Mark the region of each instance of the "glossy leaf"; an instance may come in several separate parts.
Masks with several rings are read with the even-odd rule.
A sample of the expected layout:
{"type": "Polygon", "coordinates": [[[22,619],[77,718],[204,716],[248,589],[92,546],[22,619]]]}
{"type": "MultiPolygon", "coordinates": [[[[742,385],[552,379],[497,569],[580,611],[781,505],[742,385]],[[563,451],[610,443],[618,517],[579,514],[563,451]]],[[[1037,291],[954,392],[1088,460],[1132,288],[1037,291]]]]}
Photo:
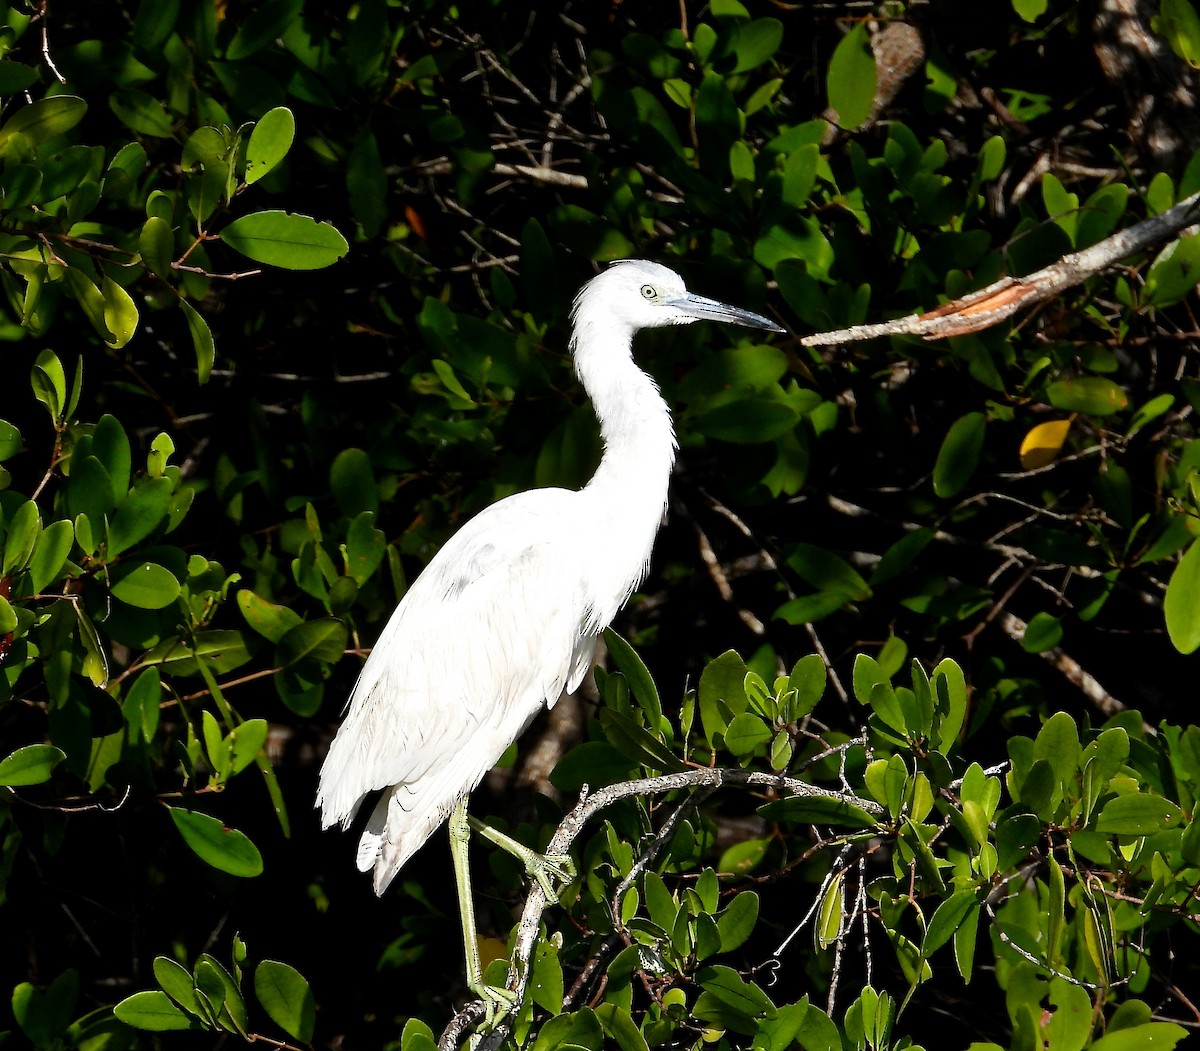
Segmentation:
{"type": "Polygon", "coordinates": [[[944,499],[956,496],[964,487],[976,470],[986,437],[986,418],[982,413],[974,412],[960,417],[950,428],[942,444],[933,469],[933,486],[936,494],[944,499]]]}
{"type": "Polygon", "coordinates": [[[1181,653],[1191,653],[1200,647],[1200,544],[1193,542],[1171,574],[1163,602],[1163,608],[1168,634],[1173,645],[1181,653]]]}
{"type": "Polygon", "coordinates": [[[46,744],[31,744],[16,750],[0,760],[0,784],[14,787],[40,784],[49,780],[55,767],[65,758],[65,753],[55,746],[46,744]]]}
{"type": "Polygon", "coordinates": [[[231,875],[246,878],[260,875],[263,869],[262,857],[258,850],[246,835],[236,829],[226,827],[217,819],[198,812],[169,806],[171,818],[187,845],[209,866],[231,875]]]}
{"type": "Polygon", "coordinates": [[[302,623],[301,617],[289,607],[269,602],[248,589],[244,588],[237,592],[237,603],[248,625],[261,635],[275,643],[280,643],[288,631],[302,623]]]}
{"type": "Polygon", "coordinates": [[[876,67],[865,26],[857,22],[837,45],[829,63],[826,85],[830,107],[836,112],[838,124],[845,129],[856,129],[867,121],[874,107],[876,86],[876,67]]]}
{"type": "Polygon", "coordinates": [[[122,553],[149,536],[163,524],[168,514],[175,488],[172,482],[164,478],[146,478],[134,487],[120,503],[109,523],[108,534],[108,556],[113,557],[122,553]]]}
{"type": "Polygon", "coordinates": [[[270,1018],[292,1037],[305,1043],[311,1043],[315,1019],[315,1001],[308,983],[301,974],[288,964],[271,960],[263,960],[256,968],[254,974],[254,988],[256,996],[270,1018]]]}
{"type": "Polygon", "coordinates": [[[1124,409],[1128,403],[1128,396],[1114,381],[1098,376],[1084,376],[1071,379],[1060,380],[1047,385],[1046,396],[1049,403],[1059,409],[1096,416],[1105,416],[1124,409]]]}
{"type": "Polygon", "coordinates": [[[263,211],[244,216],[232,222],[220,232],[220,240],[254,261],[291,270],[320,269],[332,265],[348,251],[349,246],[340,233],[331,225],[305,216],[278,211],[263,211]]]}
{"type": "Polygon", "coordinates": [[[169,223],[157,216],[152,216],[143,224],[139,237],[138,245],[141,256],[152,273],[159,278],[168,279],[171,274],[171,264],[174,252],[174,235],[169,223]]]}
{"type": "Polygon", "coordinates": [[[1181,822],[1183,815],[1179,807],[1170,801],[1152,793],[1137,793],[1118,796],[1107,803],[1100,812],[1096,827],[1102,833],[1139,836],[1148,835],[1174,827],[1181,822]]]}
{"type": "Polygon", "coordinates": [[[1022,470],[1035,470],[1050,464],[1059,456],[1070,430],[1071,421],[1068,419],[1049,421],[1035,425],[1027,432],[1020,445],[1019,456],[1022,470]]]}
{"type": "Polygon", "coordinates": [[[246,167],[245,182],[250,185],[267,175],[282,162],[291,148],[295,135],[295,120],[290,110],[284,107],[276,107],[263,115],[256,124],[250,136],[246,151],[246,167]]]}
{"type": "Polygon", "coordinates": [[[182,1010],[163,992],[155,990],[135,993],[115,1005],[113,1012],[117,1019],[134,1028],[154,1032],[185,1030],[196,1030],[205,1028],[197,1017],[182,1010]]]}
{"type": "Polygon", "coordinates": [[[142,609],[157,610],[169,605],[180,595],[181,585],[174,575],[165,567],[153,562],[144,561],[112,567],[110,578],[110,590],[113,596],[126,604],[142,609]]]}
{"type": "Polygon", "coordinates": [[[87,108],[86,100],[72,95],[59,95],[36,101],[17,109],[0,128],[0,156],[11,150],[14,137],[19,136],[34,146],[66,133],[82,120],[87,108]]]}

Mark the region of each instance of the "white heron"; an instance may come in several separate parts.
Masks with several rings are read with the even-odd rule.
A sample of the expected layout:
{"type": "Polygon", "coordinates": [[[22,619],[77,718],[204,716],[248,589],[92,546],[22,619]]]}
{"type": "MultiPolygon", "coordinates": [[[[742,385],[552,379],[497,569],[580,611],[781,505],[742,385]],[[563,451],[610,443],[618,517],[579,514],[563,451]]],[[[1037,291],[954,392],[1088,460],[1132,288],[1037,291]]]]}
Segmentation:
{"type": "Polygon", "coordinates": [[[374,891],[381,895],[401,867],[448,816],[470,986],[492,1008],[511,1004],[511,995],[484,985],[480,968],[467,866],[467,838],[471,827],[519,857],[552,897],[550,877],[570,878],[570,859],[546,858],[468,817],[465,799],[538,712],[578,686],[589,668],[597,639],[643,579],[664,510],[677,445],[670,415],[654,381],[632,359],[632,338],[639,329],[712,320],[779,332],[784,329],[761,315],[692,294],[675,272],[655,262],[624,259],[588,282],[574,300],[570,346],[576,373],[598,417],[604,452],[595,475],[580,492],[546,487],[508,496],[476,515],[447,542],[410,587],[376,643],[350,696],[348,710],[321,770],[317,799],[323,827],[348,826],[368,794],[381,792],[358,843],[358,869],[373,870],[374,891]]]}

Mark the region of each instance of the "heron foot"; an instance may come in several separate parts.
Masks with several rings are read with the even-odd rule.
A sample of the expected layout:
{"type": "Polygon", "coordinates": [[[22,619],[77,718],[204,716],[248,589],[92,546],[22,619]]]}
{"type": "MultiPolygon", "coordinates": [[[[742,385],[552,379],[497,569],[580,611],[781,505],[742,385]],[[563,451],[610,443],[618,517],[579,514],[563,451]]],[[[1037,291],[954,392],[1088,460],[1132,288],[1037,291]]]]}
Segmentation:
{"type": "Polygon", "coordinates": [[[524,860],[527,875],[538,882],[550,902],[556,901],[558,890],[576,877],[577,871],[572,858],[564,854],[539,854],[532,852],[524,860]]]}
{"type": "Polygon", "coordinates": [[[516,1009],[518,1003],[516,993],[506,987],[494,986],[481,981],[469,984],[471,991],[483,1002],[485,1009],[484,1028],[491,1029],[501,1020],[516,1009]]]}

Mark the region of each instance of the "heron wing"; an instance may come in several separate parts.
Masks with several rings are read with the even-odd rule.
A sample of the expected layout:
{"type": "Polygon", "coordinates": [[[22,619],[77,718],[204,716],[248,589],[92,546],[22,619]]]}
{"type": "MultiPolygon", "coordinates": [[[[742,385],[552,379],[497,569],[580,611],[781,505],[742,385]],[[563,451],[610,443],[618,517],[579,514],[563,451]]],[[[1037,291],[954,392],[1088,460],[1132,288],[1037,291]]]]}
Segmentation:
{"type": "Polygon", "coordinates": [[[534,490],[502,501],[479,514],[446,544],[408,591],[378,640],[351,695],[346,716],[322,769],[318,800],[324,825],[349,824],[367,794],[384,789],[360,842],[358,864],[363,871],[375,867],[375,889],[380,892],[403,863],[443,821],[457,801],[472,790],[541,707],[553,705],[565,687],[574,688],[586,672],[596,634],[579,570],[579,531],[570,528],[574,494],[563,490],[534,490]]]}

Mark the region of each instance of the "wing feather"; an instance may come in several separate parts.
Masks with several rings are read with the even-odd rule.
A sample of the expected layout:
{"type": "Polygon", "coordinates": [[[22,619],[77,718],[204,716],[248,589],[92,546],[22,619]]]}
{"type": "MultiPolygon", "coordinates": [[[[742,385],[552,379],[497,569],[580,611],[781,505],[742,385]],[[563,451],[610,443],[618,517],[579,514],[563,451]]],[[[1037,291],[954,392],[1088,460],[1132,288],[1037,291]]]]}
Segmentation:
{"type": "Polygon", "coordinates": [[[374,867],[377,893],[450,812],[457,801],[471,791],[540,709],[554,703],[565,686],[575,687],[586,672],[595,641],[590,604],[579,573],[578,531],[563,528],[577,495],[563,490],[535,490],[507,499],[483,511],[448,542],[410,588],[378,640],[351,695],[346,717],[322,767],[318,797],[323,826],[349,825],[367,794],[384,789],[359,844],[358,865],[363,871],[374,867]]]}

